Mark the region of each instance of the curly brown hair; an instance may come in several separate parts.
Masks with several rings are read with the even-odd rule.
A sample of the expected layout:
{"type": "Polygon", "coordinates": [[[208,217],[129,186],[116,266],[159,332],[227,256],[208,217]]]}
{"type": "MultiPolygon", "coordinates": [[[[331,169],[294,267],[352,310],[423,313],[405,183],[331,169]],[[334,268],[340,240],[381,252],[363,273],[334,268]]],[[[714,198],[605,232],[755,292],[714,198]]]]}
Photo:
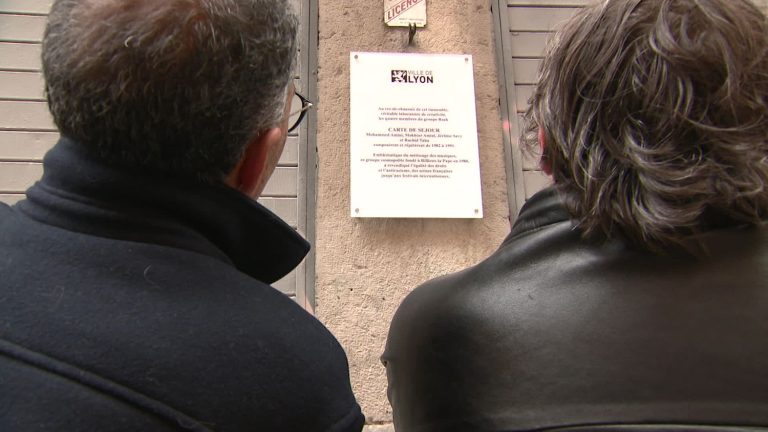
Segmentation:
{"type": "Polygon", "coordinates": [[[586,238],[608,238],[619,236],[656,253],[681,244],[716,225],[761,224],[768,212],[768,24],[765,15],[748,0],[606,0],[581,10],[551,41],[541,68],[539,81],[525,116],[524,145],[537,146],[537,130],[542,127],[546,143],[543,158],[551,168],[556,185],[564,192],[569,210],[586,238]]]}

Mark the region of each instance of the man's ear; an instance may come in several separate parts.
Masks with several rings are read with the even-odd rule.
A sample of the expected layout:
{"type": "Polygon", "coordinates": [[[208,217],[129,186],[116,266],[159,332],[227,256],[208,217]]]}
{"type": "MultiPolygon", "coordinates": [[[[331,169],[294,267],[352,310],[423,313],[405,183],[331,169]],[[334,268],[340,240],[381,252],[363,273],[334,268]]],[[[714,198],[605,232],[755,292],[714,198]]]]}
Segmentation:
{"type": "Polygon", "coordinates": [[[548,175],[552,175],[552,171],[551,162],[547,156],[545,152],[547,144],[546,141],[546,136],[543,128],[539,126],[538,133],[538,141],[540,148],[541,153],[540,166],[543,172],[548,175]]]}
{"type": "Polygon", "coordinates": [[[283,141],[283,132],[278,126],[266,130],[250,141],[242,157],[226,179],[225,183],[254,199],[258,198],[262,192],[274,169],[276,161],[271,160],[283,141]]]}

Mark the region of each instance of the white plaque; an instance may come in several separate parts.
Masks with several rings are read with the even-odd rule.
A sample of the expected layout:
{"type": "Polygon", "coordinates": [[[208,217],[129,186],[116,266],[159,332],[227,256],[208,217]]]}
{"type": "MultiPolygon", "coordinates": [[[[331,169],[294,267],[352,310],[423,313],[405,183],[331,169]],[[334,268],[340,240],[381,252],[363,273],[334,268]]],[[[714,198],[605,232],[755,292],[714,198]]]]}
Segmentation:
{"type": "Polygon", "coordinates": [[[351,52],[350,57],[350,134],[351,216],[356,217],[462,218],[482,218],[482,203],[476,120],[472,56],[466,55],[376,53],[351,52]]]}
{"type": "Polygon", "coordinates": [[[426,0],[384,0],[384,21],[388,26],[407,27],[413,23],[417,28],[426,26],[426,0]]]}

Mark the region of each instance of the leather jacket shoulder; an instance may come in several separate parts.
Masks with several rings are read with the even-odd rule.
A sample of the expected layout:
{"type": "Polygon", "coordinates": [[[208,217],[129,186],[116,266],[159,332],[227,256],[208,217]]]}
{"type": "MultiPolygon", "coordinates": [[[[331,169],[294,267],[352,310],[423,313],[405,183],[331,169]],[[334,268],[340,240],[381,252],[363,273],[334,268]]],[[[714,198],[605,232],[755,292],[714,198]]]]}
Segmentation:
{"type": "Polygon", "coordinates": [[[768,244],[764,229],[732,228],[708,233],[704,242],[710,255],[701,259],[686,255],[657,255],[629,248],[620,241],[597,243],[584,241],[552,188],[535,195],[524,207],[510,235],[493,255],[474,267],[427,282],[406,297],[393,319],[383,360],[387,368],[390,396],[397,431],[503,431],[536,430],[602,424],[768,426],[768,244]]]}

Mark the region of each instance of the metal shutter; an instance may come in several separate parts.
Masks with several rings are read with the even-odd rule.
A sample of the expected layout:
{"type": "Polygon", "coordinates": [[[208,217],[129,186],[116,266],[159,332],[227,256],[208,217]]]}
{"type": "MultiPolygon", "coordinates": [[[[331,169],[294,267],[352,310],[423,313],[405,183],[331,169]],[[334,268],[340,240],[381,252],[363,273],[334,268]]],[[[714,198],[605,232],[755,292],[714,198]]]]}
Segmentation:
{"type": "Polygon", "coordinates": [[[522,127],[521,115],[528,107],[527,101],[536,83],[537,73],[544,49],[549,38],[558,25],[569,18],[579,8],[589,3],[589,0],[495,0],[493,5],[500,79],[501,112],[506,125],[504,129],[504,136],[510,155],[512,167],[508,171],[510,214],[516,216],[526,200],[536,192],[550,184],[550,179],[539,168],[538,163],[539,155],[522,151],[519,145],[519,138],[522,127]]]}

